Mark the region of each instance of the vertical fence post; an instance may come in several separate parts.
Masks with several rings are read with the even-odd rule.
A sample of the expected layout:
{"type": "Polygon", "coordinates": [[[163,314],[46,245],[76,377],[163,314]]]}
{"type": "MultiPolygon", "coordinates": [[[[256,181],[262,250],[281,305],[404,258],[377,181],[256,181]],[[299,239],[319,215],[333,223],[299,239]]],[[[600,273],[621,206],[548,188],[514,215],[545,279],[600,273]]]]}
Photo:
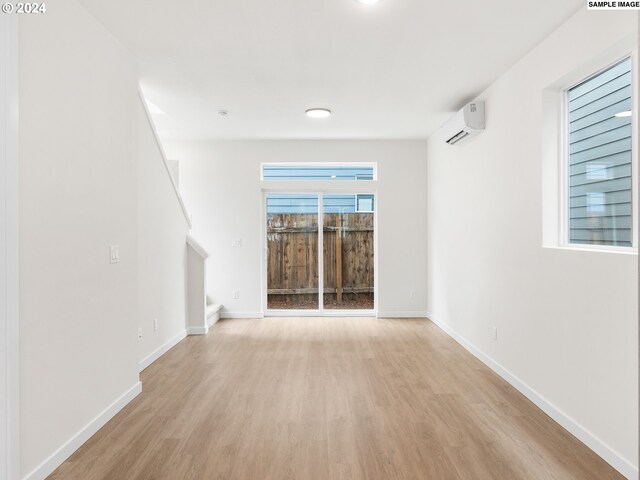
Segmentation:
{"type": "Polygon", "coordinates": [[[343,284],[342,273],[342,214],[338,214],[336,217],[336,231],[335,242],[336,268],[336,285],[337,301],[338,305],[342,305],[343,284]]]}

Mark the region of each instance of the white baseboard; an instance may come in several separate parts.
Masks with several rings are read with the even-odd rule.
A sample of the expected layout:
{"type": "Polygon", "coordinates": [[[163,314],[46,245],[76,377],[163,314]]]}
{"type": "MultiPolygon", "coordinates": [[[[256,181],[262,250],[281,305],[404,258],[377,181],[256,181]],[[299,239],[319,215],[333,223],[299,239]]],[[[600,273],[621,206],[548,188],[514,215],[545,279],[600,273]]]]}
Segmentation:
{"type": "Polygon", "coordinates": [[[427,318],[427,311],[378,311],[377,316],[379,318],[427,318]]]}
{"type": "Polygon", "coordinates": [[[318,310],[293,310],[289,311],[285,310],[272,310],[264,313],[262,318],[276,318],[299,317],[317,317],[322,316],[318,310]]]}
{"type": "Polygon", "coordinates": [[[210,327],[207,326],[203,327],[188,327],[186,330],[187,335],[206,335],[208,332],[209,328],[210,327]]]}
{"type": "Polygon", "coordinates": [[[505,368],[459,334],[443,321],[429,314],[427,316],[431,321],[492,370],[520,392],[542,410],[550,417],[582,442],[629,480],[638,480],[638,469],[590,432],[531,388],[525,383],[505,368]]]}
{"type": "Polygon", "coordinates": [[[156,350],[146,357],[139,362],[139,372],[141,372],[149,366],[168,351],[185,338],[187,334],[187,330],[182,330],[178,334],[156,350]]]}
{"type": "Polygon", "coordinates": [[[226,319],[259,319],[263,318],[263,313],[260,311],[255,312],[247,311],[246,312],[240,311],[227,311],[223,310],[221,313],[221,318],[226,319]]]}
{"type": "Polygon", "coordinates": [[[24,480],[43,480],[48,476],[66,460],[92,436],[110,420],[142,391],[142,383],[138,382],[89,423],[32,472],[24,477],[24,480]]]}

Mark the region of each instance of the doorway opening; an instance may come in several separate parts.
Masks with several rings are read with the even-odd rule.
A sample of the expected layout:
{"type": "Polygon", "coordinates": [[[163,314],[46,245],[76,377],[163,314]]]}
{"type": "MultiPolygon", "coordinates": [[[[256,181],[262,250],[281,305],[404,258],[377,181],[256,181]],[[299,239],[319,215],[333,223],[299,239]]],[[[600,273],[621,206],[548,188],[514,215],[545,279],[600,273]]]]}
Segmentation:
{"type": "Polygon", "coordinates": [[[375,193],[330,192],[298,193],[270,192],[264,195],[265,227],[265,314],[273,315],[375,315],[376,298],[375,265],[376,260],[375,245],[376,234],[375,205],[375,193]]]}

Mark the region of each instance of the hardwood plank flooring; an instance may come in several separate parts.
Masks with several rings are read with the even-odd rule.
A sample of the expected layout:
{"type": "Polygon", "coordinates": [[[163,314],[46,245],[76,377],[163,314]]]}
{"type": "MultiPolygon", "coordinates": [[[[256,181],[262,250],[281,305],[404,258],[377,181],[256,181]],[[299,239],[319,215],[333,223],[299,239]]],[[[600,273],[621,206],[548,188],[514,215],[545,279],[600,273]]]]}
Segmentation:
{"type": "Polygon", "coordinates": [[[417,319],[332,318],[268,318],[260,320],[226,320],[216,323],[207,336],[187,338],[142,373],[143,393],[126,407],[48,478],[53,479],[103,480],[265,479],[462,479],[623,479],[615,470],[429,321],[417,319]]]}

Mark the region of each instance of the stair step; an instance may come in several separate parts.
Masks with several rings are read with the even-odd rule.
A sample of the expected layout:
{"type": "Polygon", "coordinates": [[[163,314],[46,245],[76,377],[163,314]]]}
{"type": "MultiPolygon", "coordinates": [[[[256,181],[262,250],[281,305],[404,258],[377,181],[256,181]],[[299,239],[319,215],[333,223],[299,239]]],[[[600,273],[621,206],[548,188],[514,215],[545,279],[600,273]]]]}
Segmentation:
{"type": "Polygon", "coordinates": [[[223,306],[222,304],[211,304],[206,306],[206,318],[208,318],[222,310],[223,306]]]}

